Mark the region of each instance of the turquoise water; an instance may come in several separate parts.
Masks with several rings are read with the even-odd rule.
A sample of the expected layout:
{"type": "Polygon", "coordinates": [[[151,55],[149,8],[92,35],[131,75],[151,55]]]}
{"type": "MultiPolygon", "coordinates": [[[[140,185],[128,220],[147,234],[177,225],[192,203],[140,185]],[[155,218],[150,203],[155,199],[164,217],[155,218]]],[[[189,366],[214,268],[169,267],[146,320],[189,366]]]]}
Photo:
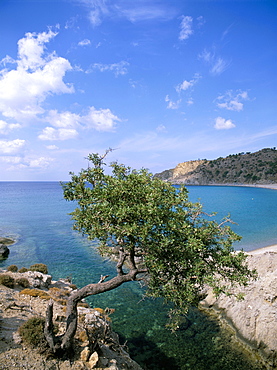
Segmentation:
{"type": "Polygon", "coordinates": [[[235,249],[243,249],[248,251],[275,244],[277,244],[277,190],[250,187],[220,186],[188,186],[189,196],[192,201],[200,201],[204,206],[204,210],[209,213],[217,212],[216,220],[221,220],[224,216],[231,215],[231,219],[237,224],[232,224],[232,229],[240,235],[242,239],[239,243],[235,245],[235,249]]]}
{"type": "MultiPolygon", "coordinates": [[[[70,276],[79,287],[91,282],[97,282],[101,274],[113,276],[115,272],[114,264],[101,258],[94,249],[95,245],[71,230],[72,223],[68,214],[73,208],[73,204],[64,201],[61,186],[56,182],[0,182],[0,235],[13,238],[17,241],[10,249],[10,254],[7,260],[0,262],[0,269],[15,263],[19,267],[27,267],[36,262],[46,263],[50,272],[54,279],[70,276]]],[[[90,302],[93,307],[108,307],[117,309],[112,316],[114,330],[118,332],[123,344],[126,340],[132,356],[146,369],[161,370],[205,369],[224,370],[239,369],[237,370],[261,369],[258,365],[249,362],[244,353],[232,344],[232,337],[218,326],[217,322],[210,319],[196,310],[192,310],[180,330],[174,335],[164,328],[167,319],[166,308],[161,300],[143,299],[143,291],[137,283],[128,283],[113,291],[91,298],[90,302]]],[[[238,223],[233,229],[244,237],[236,248],[253,249],[277,243],[277,191],[266,189],[234,187],[195,187],[188,187],[191,200],[196,201],[200,199],[208,213],[216,211],[218,220],[230,212],[233,220],[238,223]]]]}

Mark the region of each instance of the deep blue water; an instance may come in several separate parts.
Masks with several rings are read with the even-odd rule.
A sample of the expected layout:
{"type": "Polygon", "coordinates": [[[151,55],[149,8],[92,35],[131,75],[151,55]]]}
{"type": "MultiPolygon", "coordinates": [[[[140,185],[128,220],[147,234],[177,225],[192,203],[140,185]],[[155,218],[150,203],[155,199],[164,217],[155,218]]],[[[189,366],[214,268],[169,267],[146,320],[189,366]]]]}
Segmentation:
{"type": "MultiPolygon", "coordinates": [[[[100,257],[95,248],[95,243],[87,240],[72,230],[72,223],[68,214],[73,210],[74,204],[64,201],[61,187],[58,182],[0,182],[0,236],[15,238],[16,243],[10,247],[10,254],[8,259],[0,262],[0,269],[15,263],[18,267],[28,267],[34,263],[46,263],[50,274],[56,279],[70,276],[78,286],[98,281],[101,274],[113,276],[115,272],[114,264],[100,257]]],[[[117,309],[112,317],[114,329],[120,333],[123,341],[127,340],[132,356],[146,368],[155,370],[196,369],[244,370],[260,368],[249,364],[243,353],[229,345],[222,345],[229,341],[227,333],[221,331],[217,324],[197,311],[192,311],[189,316],[189,327],[173,335],[163,327],[167,318],[165,306],[161,300],[143,300],[143,291],[137,283],[128,283],[113,291],[91,298],[90,303],[95,307],[108,307],[117,309]],[[222,342],[215,338],[226,338],[222,342]]],[[[209,213],[216,211],[218,221],[229,213],[237,225],[233,225],[233,229],[244,238],[235,248],[249,250],[277,243],[277,191],[268,189],[241,187],[188,186],[189,196],[192,201],[201,201],[204,205],[204,210],[209,213]]]]}

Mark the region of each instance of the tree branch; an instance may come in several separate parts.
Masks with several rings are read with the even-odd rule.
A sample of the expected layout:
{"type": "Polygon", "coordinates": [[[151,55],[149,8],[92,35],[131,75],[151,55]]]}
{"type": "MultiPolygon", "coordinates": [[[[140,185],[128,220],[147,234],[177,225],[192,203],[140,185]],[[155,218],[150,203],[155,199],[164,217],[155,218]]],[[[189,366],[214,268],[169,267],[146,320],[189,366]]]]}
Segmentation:
{"type": "Polygon", "coordinates": [[[101,275],[101,277],[98,283],[101,283],[105,281],[105,279],[109,277],[109,275],[104,275],[106,276],[101,275]]]}
{"type": "Polygon", "coordinates": [[[55,338],[53,330],[53,300],[51,299],[48,305],[46,313],[46,317],[44,329],[44,334],[47,342],[50,348],[53,352],[54,353],[56,352],[55,343],[55,338]]]}
{"type": "Polygon", "coordinates": [[[117,266],[117,271],[118,275],[124,275],[123,268],[124,263],[126,259],[127,255],[123,247],[120,247],[119,252],[119,258],[116,268],[117,266]]]}
{"type": "MultiPolygon", "coordinates": [[[[116,288],[122,284],[126,282],[136,280],[136,275],[144,270],[131,270],[126,274],[119,274],[115,277],[108,281],[103,281],[106,280],[101,278],[99,283],[94,284],[90,284],[78,290],[73,292],[70,296],[67,303],[67,309],[66,314],[67,318],[66,331],[62,339],[61,348],[63,351],[67,351],[71,348],[74,336],[76,332],[77,328],[77,323],[78,317],[77,306],[78,302],[87,297],[93,295],[99,294],[116,288]]],[[[107,276],[103,277],[106,278],[107,276]]],[[[50,342],[51,344],[51,337],[50,342]]]]}

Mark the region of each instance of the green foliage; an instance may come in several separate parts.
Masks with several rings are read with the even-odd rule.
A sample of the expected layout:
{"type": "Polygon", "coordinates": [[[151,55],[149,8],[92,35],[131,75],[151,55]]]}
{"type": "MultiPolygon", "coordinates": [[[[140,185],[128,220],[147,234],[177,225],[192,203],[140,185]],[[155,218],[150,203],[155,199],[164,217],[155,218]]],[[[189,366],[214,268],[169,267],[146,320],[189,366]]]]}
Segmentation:
{"type": "Polygon", "coordinates": [[[16,282],[15,280],[16,284],[17,284],[22,287],[24,288],[28,288],[30,286],[29,282],[27,278],[22,277],[17,279],[16,278],[16,282]]]}
{"type": "Polygon", "coordinates": [[[17,271],[20,273],[24,273],[28,271],[28,269],[24,267],[21,268],[17,271]]]}
{"type": "Polygon", "coordinates": [[[42,263],[38,263],[36,264],[32,264],[34,265],[30,266],[29,270],[31,271],[35,271],[40,272],[44,274],[47,274],[48,273],[48,269],[46,265],[42,263]]]}
{"type": "Polygon", "coordinates": [[[15,265],[11,265],[7,267],[7,270],[11,272],[17,272],[18,271],[18,267],[15,265]]]}
{"type": "Polygon", "coordinates": [[[10,288],[14,288],[14,284],[15,282],[14,278],[7,274],[1,274],[0,277],[0,285],[3,285],[10,288]]]}
{"type": "Polygon", "coordinates": [[[173,314],[185,313],[190,305],[198,305],[201,289],[207,284],[213,288],[216,294],[229,293],[231,285],[239,284],[246,285],[249,278],[255,276],[254,272],[249,270],[245,263],[246,256],[241,252],[235,254],[231,244],[241,238],[230,229],[227,218],[220,224],[203,214],[201,204],[189,202],[187,189],[182,185],[178,189],[154,176],[145,169],[135,170],[117,163],[110,164],[111,174],[106,174],[104,170],[105,166],[104,159],[107,153],[102,157],[97,154],[91,154],[88,158],[92,163],[92,167],[84,169],[77,175],[71,172],[71,181],[63,185],[64,195],[66,200],[77,202],[78,206],[71,214],[74,221],[74,228],[91,239],[97,238],[100,243],[99,252],[106,256],[110,251],[119,251],[118,260],[127,255],[130,269],[137,269],[137,256],[148,272],[144,277],[148,288],[148,295],[155,297],[163,297],[166,301],[173,302],[176,308],[173,314]]]}
{"type": "Polygon", "coordinates": [[[23,341],[28,344],[34,347],[41,346],[46,342],[44,335],[44,329],[45,319],[43,318],[37,317],[33,317],[20,326],[19,331],[19,333],[23,341]]]}

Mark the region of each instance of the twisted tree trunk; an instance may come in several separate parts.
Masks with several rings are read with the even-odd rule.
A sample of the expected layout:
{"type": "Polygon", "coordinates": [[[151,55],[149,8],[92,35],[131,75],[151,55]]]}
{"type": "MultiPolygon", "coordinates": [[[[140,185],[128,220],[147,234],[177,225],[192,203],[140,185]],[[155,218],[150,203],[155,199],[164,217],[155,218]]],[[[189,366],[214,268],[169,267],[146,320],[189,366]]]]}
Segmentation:
{"type": "Polygon", "coordinates": [[[73,339],[77,329],[78,318],[77,305],[83,299],[89,296],[98,294],[115,289],[123,283],[136,280],[136,276],[140,273],[146,272],[145,270],[131,269],[127,274],[120,273],[115,277],[108,281],[104,281],[107,276],[102,277],[98,283],[93,284],[89,284],[73,292],[70,296],[67,303],[66,318],[67,316],[66,331],[62,337],[55,337],[53,330],[53,300],[49,303],[46,315],[46,319],[44,333],[49,346],[54,353],[61,355],[69,353],[73,343],[73,339]]]}

